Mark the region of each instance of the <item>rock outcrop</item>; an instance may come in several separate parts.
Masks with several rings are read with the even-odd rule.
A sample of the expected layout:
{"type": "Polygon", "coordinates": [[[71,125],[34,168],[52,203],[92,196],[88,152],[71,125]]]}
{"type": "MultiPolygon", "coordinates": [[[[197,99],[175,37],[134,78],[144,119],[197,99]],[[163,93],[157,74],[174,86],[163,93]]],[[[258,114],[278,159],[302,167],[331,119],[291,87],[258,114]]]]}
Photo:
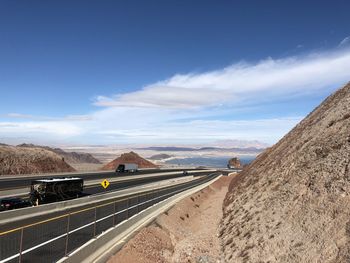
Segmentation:
{"type": "Polygon", "coordinates": [[[67,172],[71,172],[76,171],[62,159],[62,157],[52,152],[42,148],[29,148],[9,146],[0,146],[0,175],[21,174],[35,174],[46,173],[67,172]]]}
{"type": "Polygon", "coordinates": [[[141,168],[157,168],[158,166],[147,160],[143,158],[134,152],[129,152],[131,153],[125,153],[123,154],[119,157],[102,167],[102,170],[115,170],[118,166],[119,164],[126,163],[134,163],[138,165],[140,169],[141,168]]]}
{"type": "Polygon", "coordinates": [[[238,157],[233,157],[235,158],[231,158],[228,162],[228,167],[233,168],[242,168],[242,165],[238,157]]]}
{"type": "Polygon", "coordinates": [[[350,262],[350,83],[329,97],[274,146],[268,149],[257,157],[236,179],[232,181],[224,203],[224,214],[219,233],[222,241],[222,247],[226,262],[350,262]]]}

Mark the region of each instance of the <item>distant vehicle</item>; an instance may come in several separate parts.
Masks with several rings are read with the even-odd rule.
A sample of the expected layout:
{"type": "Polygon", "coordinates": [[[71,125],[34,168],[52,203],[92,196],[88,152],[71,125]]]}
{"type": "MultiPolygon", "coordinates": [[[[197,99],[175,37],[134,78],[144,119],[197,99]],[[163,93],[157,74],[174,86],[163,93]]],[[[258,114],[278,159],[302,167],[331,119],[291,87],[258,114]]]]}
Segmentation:
{"type": "Polygon", "coordinates": [[[30,202],[34,205],[59,201],[76,198],[82,195],[83,189],[83,179],[75,177],[64,177],[60,178],[52,178],[37,180],[33,180],[31,183],[30,198],[30,202]]]}
{"type": "Polygon", "coordinates": [[[133,163],[125,163],[123,164],[119,164],[116,170],[116,172],[122,172],[120,173],[129,172],[137,172],[138,170],[138,165],[133,163]]]}
{"type": "Polygon", "coordinates": [[[1,199],[0,200],[0,211],[12,210],[13,209],[22,208],[31,206],[31,203],[20,198],[3,198],[1,199]]]}
{"type": "Polygon", "coordinates": [[[185,176],[189,174],[188,173],[187,171],[183,171],[183,175],[185,176]]]}

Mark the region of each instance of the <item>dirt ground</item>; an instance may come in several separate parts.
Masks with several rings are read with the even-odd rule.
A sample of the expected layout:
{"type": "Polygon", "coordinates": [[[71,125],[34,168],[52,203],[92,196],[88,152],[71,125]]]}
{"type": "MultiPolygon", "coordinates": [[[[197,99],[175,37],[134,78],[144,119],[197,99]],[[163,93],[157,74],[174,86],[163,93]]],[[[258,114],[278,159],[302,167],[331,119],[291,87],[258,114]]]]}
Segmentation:
{"type": "Polygon", "coordinates": [[[218,229],[220,221],[222,217],[222,203],[226,194],[228,185],[233,177],[222,177],[211,185],[187,198],[182,200],[168,211],[162,214],[149,226],[143,229],[139,232],[115,255],[107,263],[114,263],[121,262],[125,263],[186,262],[206,263],[223,262],[221,256],[220,241],[218,237],[218,229]]]}

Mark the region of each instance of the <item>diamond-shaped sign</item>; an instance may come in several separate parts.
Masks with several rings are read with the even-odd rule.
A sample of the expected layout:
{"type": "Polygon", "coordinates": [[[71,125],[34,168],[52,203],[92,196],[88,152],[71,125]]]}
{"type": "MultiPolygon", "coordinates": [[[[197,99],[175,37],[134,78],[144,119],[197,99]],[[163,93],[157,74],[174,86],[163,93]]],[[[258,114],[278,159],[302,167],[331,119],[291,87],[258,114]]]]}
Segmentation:
{"type": "Polygon", "coordinates": [[[106,179],[101,182],[102,187],[106,189],[109,185],[110,184],[108,180],[106,179]]]}

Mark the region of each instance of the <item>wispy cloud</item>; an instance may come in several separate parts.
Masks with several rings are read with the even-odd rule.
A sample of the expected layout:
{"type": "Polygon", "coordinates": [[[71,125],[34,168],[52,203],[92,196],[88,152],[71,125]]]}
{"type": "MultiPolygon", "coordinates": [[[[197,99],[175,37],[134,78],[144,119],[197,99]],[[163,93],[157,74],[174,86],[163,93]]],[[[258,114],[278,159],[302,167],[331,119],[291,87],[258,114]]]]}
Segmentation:
{"type": "Polygon", "coordinates": [[[69,115],[62,117],[57,117],[39,116],[26,114],[18,113],[7,113],[9,114],[4,114],[0,115],[0,117],[3,117],[11,119],[33,120],[38,121],[71,121],[69,120],[76,121],[85,121],[90,120],[92,119],[90,115],[69,115]]]}
{"type": "Polygon", "coordinates": [[[339,47],[343,47],[349,45],[350,43],[350,36],[345,37],[339,44],[339,47]]]}
{"type": "Polygon", "coordinates": [[[39,137],[45,134],[48,136],[58,136],[67,137],[79,135],[82,131],[81,128],[73,123],[65,122],[66,123],[60,122],[52,122],[54,121],[46,122],[32,122],[26,121],[28,122],[0,122],[0,128],[1,126],[0,135],[2,137],[7,135],[12,137],[20,135],[26,135],[30,134],[31,135],[35,134],[39,137]]]}
{"type": "Polygon", "coordinates": [[[261,61],[255,64],[245,62],[241,62],[219,70],[202,73],[195,73],[176,75],[169,79],[157,82],[146,86],[139,91],[115,95],[111,97],[101,96],[96,98],[95,105],[109,107],[153,107],[183,109],[191,109],[201,107],[208,107],[219,104],[242,104],[242,102],[258,102],[269,97],[276,99],[288,96],[294,96],[317,91],[330,86],[339,85],[348,81],[350,77],[350,49],[345,49],[332,52],[315,53],[300,57],[290,57],[276,60],[271,58],[261,61]]]}

